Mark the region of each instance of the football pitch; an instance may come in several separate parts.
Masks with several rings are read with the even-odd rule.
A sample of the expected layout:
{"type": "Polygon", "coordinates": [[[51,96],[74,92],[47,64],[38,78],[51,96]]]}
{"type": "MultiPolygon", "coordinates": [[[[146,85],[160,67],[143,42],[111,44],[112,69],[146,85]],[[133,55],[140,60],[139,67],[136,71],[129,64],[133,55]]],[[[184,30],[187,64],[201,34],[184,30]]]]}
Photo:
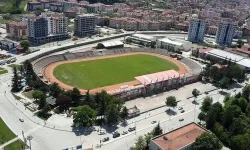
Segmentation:
{"type": "Polygon", "coordinates": [[[134,77],[138,76],[157,72],[164,71],[172,69],[177,71],[179,69],[177,65],[165,59],[155,56],[144,54],[134,54],[136,55],[121,56],[112,58],[108,58],[93,60],[79,62],[75,62],[62,64],[56,67],[53,71],[54,76],[59,80],[64,83],[71,86],[83,89],[92,89],[105,86],[117,84],[121,83],[135,80],[134,77]]]}

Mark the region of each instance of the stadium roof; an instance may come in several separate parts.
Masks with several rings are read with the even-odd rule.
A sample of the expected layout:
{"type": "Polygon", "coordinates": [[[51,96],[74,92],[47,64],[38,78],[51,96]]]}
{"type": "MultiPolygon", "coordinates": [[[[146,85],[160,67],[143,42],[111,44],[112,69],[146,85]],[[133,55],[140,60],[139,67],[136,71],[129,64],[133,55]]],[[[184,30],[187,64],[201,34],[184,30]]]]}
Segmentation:
{"type": "Polygon", "coordinates": [[[236,63],[236,64],[246,67],[250,68],[250,59],[245,59],[241,60],[237,62],[236,63]]]}
{"type": "Polygon", "coordinates": [[[207,54],[223,59],[232,59],[230,60],[235,61],[237,62],[245,58],[245,57],[235,54],[222,50],[216,49],[213,50],[209,51],[208,50],[207,54]]]}
{"type": "Polygon", "coordinates": [[[134,78],[140,82],[140,83],[144,85],[148,85],[154,83],[160,82],[163,81],[167,81],[169,79],[176,78],[182,76],[184,76],[174,70],[169,70],[167,71],[159,72],[151,74],[139,76],[138,76],[134,78]]]}
{"type": "Polygon", "coordinates": [[[176,41],[173,41],[167,38],[164,38],[162,39],[157,40],[160,41],[164,43],[170,44],[178,46],[182,46],[184,44],[176,41]]]}
{"type": "Polygon", "coordinates": [[[101,45],[102,43],[104,47],[108,48],[109,47],[120,46],[124,44],[123,42],[119,41],[109,41],[107,42],[102,42],[101,45]]]}
{"type": "Polygon", "coordinates": [[[207,132],[207,130],[201,127],[194,123],[189,123],[191,124],[188,124],[175,130],[169,132],[156,137],[152,139],[152,143],[153,142],[157,145],[163,150],[175,150],[183,148],[183,147],[192,143],[196,140],[196,138],[200,136],[202,134],[207,132]]]}
{"type": "Polygon", "coordinates": [[[155,37],[143,34],[133,34],[132,37],[135,37],[139,39],[144,39],[147,40],[154,41],[157,39],[155,37]]]}

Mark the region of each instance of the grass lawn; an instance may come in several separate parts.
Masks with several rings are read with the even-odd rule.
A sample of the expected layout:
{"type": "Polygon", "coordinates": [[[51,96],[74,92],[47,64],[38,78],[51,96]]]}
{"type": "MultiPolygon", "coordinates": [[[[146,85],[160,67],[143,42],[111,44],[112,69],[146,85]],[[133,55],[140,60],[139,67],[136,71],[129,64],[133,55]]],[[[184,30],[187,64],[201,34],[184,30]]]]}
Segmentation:
{"type": "Polygon", "coordinates": [[[9,72],[5,69],[0,67],[0,74],[4,74],[9,72]]]}
{"type": "MultiPolygon", "coordinates": [[[[7,126],[0,117],[0,145],[1,145],[6,142],[15,138],[16,138],[16,136],[7,126]]],[[[17,141],[5,147],[4,150],[21,150],[23,145],[23,142],[20,140],[17,141]]]]}
{"type": "Polygon", "coordinates": [[[180,69],[175,64],[165,59],[154,56],[143,54],[137,54],[135,55],[123,56],[114,58],[110,58],[95,60],[63,64],[56,67],[53,72],[55,77],[66,84],[79,88],[87,89],[91,89],[105,86],[110,85],[117,84],[134,80],[134,77],[147,74],[168,70],[172,69],[176,70],[180,69]]]}
{"type": "Polygon", "coordinates": [[[8,67],[12,68],[16,67],[17,70],[19,70],[21,66],[22,65],[16,64],[12,64],[8,65],[8,67]]]}

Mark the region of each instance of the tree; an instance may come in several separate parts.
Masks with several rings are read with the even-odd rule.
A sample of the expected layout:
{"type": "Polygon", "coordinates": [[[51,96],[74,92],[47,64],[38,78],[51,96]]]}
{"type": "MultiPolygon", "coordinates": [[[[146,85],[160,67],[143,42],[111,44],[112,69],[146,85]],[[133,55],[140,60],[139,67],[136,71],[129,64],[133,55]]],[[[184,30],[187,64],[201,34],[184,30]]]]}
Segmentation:
{"type": "Polygon", "coordinates": [[[202,112],[207,113],[210,109],[212,105],[213,100],[212,97],[205,97],[202,103],[202,104],[201,108],[200,108],[202,112]]]}
{"type": "Polygon", "coordinates": [[[56,98],[58,97],[61,92],[62,94],[62,89],[59,87],[57,83],[53,83],[49,85],[49,87],[50,95],[56,98]]]}
{"type": "Polygon", "coordinates": [[[38,90],[36,90],[32,93],[32,97],[36,100],[37,100],[41,99],[45,97],[45,95],[42,91],[38,90]]]}
{"type": "Polygon", "coordinates": [[[92,126],[93,123],[96,118],[96,111],[90,108],[89,106],[85,105],[84,106],[80,106],[76,109],[79,109],[76,111],[78,112],[74,114],[73,117],[73,122],[75,126],[92,126]]]}
{"type": "Polygon", "coordinates": [[[201,136],[200,135],[192,145],[192,150],[218,150],[222,149],[222,145],[220,141],[214,134],[210,133],[203,133],[201,136]]]}
{"type": "Polygon", "coordinates": [[[12,80],[12,91],[14,92],[18,92],[20,89],[21,85],[18,74],[17,75],[17,71],[16,67],[13,67],[13,75],[14,73],[12,80]]]}
{"type": "Polygon", "coordinates": [[[199,122],[204,121],[205,121],[206,118],[206,114],[204,112],[200,112],[198,116],[198,119],[201,121],[199,122]]]}
{"type": "Polygon", "coordinates": [[[250,103],[248,103],[246,110],[246,116],[249,117],[250,117],[250,103]]]}
{"type": "Polygon", "coordinates": [[[119,120],[119,111],[116,105],[114,104],[109,104],[107,107],[106,111],[105,112],[105,116],[107,124],[116,124],[119,120]]]}
{"type": "Polygon", "coordinates": [[[84,102],[84,104],[89,106],[93,109],[95,109],[97,104],[96,104],[92,95],[90,95],[89,90],[87,90],[83,104],[84,102]]]}
{"type": "Polygon", "coordinates": [[[195,100],[196,102],[196,99],[200,93],[200,91],[195,88],[194,90],[193,88],[192,94],[195,98],[194,102],[195,100]]]}
{"type": "Polygon", "coordinates": [[[70,97],[66,95],[60,94],[56,99],[56,105],[58,105],[61,111],[64,110],[68,109],[71,102],[71,98],[70,97]]]}
{"type": "Polygon", "coordinates": [[[227,107],[225,110],[223,117],[223,124],[225,128],[227,128],[232,124],[233,120],[233,118],[235,118],[239,117],[242,113],[241,109],[237,106],[236,105],[232,105],[232,106],[227,107]]]}
{"type": "Polygon", "coordinates": [[[237,42],[237,47],[240,48],[244,45],[244,41],[243,41],[239,39],[237,42]]]}
{"type": "Polygon", "coordinates": [[[233,121],[230,127],[229,126],[229,131],[233,133],[233,135],[238,135],[246,133],[247,128],[247,124],[245,120],[240,117],[238,118],[233,118],[233,121]]]}
{"type": "Polygon", "coordinates": [[[209,129],[213,128],[213,127],[215,123],[220,121],[221,114],[223,109],[222,110],[222,105],[218,102],[217,102],[213,104],[210,109],[206,116],[206,127],[209,129]]]}
{"type": "Polygon", "coordinates": [[[144,140],[143,136],[140,136],[136,139],[135,146],[130,148],[130,150],[145,150],[146,145],[147,147],[145,139],[144,140]]]}
{"type": "Polygon", "coordinates": [[[159,122],[153,130],[152,133],[153,137],[157,136],[162,134],[163,132],[162,127],[161,129],[159,122]]]}
{"type": "Polygon", "coordinates": [[[49,105],[49,104],[46,103],[44,107],[42,108],[41,113],[44,115],[48,114],[48,113],[51,109],[49,105]]]}
{"type": "Polygon", "coordinates": [[[230,146],[231,146],[233,150],[248,150],[250,146],[250,135],[248,133],[244,133],[246,134],[236,136],[232,138],[232,141],[230,146]]]}
{"type": "Polygon", "coordinates": [[[24,76],[25,72],[23,66],[24,65],[21,65],[19,71],[22,76],[24,76]]]}
{"type": "Polygon", "coordinates": [[[224,131],[224,127],[220,124],[217,122],[214,124],[214,126],[212,130],[212,131],[219,139],[221,137],[224,131]]]}
{"type": "Polygon", "coordinates": [[[30,46],[30,45],[29,41],[25,40],[24,40],[20,42],[21,47],[23,48],[25,52],[27,52],[30,46]]]}
{"type": "Polygon", "coordinates": [[[40,97],[38,101],[39,109],[43,109],[44,108],[46,104],[46,100],[45,96],[41,96],[43,97],[40,97]]]}
{"type": "Polygon", "coordinates": [[[174,96],[170,96],[166,98],[166,103],[165,101],[166,104],[169,108],[170,111],[170,107],[176,107],[177,106],[177,102],[175,97],[174,96]]]}
{"type": "Polygon", "coordinates": [[[247,108],[248,103],[247,102],[243,97],[240,97],[238,100],[238,105],[241,109],[243,113],[245,113],[247,108]]]}
{"type": "Polygon", "coordinates": [[[246,85],[243,89],[242,92],[242,96],[247,100],[248,100],[249,103],[250,97],[250,85],[246,85]]]}
{"type": "Polygon", "coordinates": [[[36,74],[34,72],[31,62],[28,60],[25,61],[23,67],[24,65],[24,71],[25,69],[24,73],[25,71],[24,77],[25,75],[26,84],[32,87],[33,85],[33,83],[36,79],[36,74]]]}
{"type": "Polygon", "coordinates": [[[129,113],[127,108],[128,107],[124,106],[120,114],[120,116],[124,121],[125,123],[125,121],[128,117],[129,113]]]}
{"type": "Polygon", "coordinates": [[[144,136],[144,137],[146,144],[145,150],[149,150],[149,148],[150,142],[153,137],[151,133],[149,133],[144,136]]]}
{"type": "Polygon", "coordinates": [[[81,95],[80,91],[76,88],[71,89],[73,90],[68,90],[66,93],[67,96],[71,97],[71,99],[74,105],[77,106],[80,104],[81,95]]]}
{"type": "Polygon", "coordinates": [[[245,73],[243,69],[239,67],[240,66],[236,64],[231,66],[230,67],[229,71],[230,73],[232,78],[236,79],[238,82],[242,82],[245,81],[245,73]]]}
{"type": "Polygon", "coordinates": [[[219,81],[219,85],[221,89],[227,89],[229,86],[229,79],[226,77],[224,77],[219,81]]]}

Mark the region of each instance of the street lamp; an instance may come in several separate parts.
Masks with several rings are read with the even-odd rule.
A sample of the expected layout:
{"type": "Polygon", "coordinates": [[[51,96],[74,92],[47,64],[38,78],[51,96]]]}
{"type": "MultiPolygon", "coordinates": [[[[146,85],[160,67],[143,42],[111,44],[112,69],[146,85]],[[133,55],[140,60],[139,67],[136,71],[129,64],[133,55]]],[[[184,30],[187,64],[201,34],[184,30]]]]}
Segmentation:
{"type": "Polygon", "coordinates": [[[33,137],[30,135],[26,138],[29,140],[30,148],[30,150],[31,150],[31,141],[33,137]]]}

